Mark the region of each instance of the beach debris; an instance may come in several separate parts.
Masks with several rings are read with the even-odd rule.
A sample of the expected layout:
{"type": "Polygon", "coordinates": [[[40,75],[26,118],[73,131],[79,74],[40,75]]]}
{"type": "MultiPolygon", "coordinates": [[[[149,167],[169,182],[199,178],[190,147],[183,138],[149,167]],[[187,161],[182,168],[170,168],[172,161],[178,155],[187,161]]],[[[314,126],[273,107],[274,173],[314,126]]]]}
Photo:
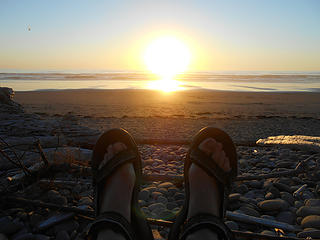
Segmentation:
{"type": "Polygon", "coordinates": [[[304,150],[309,151],[320,152],[320,137],[314,136],[295,135],[289,136],[285,135],[281,135],[279,136],[271,136],[267,138],[263,139],[259,139],[256,143],[258,144],[256,145],[276,145],[288,147],[293,149],[304,150]]]}

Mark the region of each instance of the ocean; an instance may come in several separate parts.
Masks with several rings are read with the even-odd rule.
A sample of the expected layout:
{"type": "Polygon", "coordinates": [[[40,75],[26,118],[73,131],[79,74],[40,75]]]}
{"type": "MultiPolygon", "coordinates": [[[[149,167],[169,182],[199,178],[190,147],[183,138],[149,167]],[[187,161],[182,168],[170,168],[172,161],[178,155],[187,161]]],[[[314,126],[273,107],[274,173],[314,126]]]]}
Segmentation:
{"type": "MultiPolygon", "coordinates": [[[[53,71],[29,72],[6,70],[0,71],[0,87],[9,87],[17,91],[53,90],[72,89],[148,89],[150,85],[149,83],[160,79],[158,77],[149,73],[139,72],[107,72],[101,71],[97,72],[87,71],[53,71]]],[[[180,90],[188,90],[201,89],[222,91],[251,92],[320,92],[320,72],[267,72],[194,72],[177,75],[175,79],[179,84],[180,90]]]]}

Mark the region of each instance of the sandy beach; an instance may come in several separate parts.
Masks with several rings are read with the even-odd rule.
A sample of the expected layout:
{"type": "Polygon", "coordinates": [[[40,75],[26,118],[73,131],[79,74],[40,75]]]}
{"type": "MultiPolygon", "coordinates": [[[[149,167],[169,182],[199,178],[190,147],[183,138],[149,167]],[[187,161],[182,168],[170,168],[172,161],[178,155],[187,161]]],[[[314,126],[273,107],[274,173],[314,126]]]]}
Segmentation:
{"type": "Polygon", "coordinates": [[[223,119],[259,117],[295,117],[299,118],[306,117],[319,119],[320,115],[320,93],[312,92],[279,93],[257,92],[232,92],[200,90],[165,93],[159,91],[143,90],[66,90],[62,91],[42,91],[16,92],[15,99],[17,102],[23,105],[26,111],[31,112],[45,113],[50,115],[72,113],[77,116],[98,117],[155,117],[178,118],[202,118],[223,119]]]}

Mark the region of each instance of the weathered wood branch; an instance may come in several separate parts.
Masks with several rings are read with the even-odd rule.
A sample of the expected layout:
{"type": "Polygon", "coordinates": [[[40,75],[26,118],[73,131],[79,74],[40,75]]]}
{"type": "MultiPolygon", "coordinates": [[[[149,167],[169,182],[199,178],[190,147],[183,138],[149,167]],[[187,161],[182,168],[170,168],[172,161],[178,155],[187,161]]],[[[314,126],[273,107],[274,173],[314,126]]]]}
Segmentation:
{"type": "Polygon", "coordinates": [[[47,158],[42,149],[41,144],[40,146],[40,142],[39,140],[34,143],[35,146],[38,150],[42,160],[47,168],[48,164],[49,165],[48,159],[47,158]]]}
{"type": "Polygon", "coordinates": [[[273,228],[278,228],[282,229],[286,231],[295,232],[301,231],[301,229],[297,226],[293,226],[289,224],[268,219],[260,218],[243,214],[229,211],[227,211],[226,214],[226,218],[232,220],[251,224],[260,225],[273,228]]]}

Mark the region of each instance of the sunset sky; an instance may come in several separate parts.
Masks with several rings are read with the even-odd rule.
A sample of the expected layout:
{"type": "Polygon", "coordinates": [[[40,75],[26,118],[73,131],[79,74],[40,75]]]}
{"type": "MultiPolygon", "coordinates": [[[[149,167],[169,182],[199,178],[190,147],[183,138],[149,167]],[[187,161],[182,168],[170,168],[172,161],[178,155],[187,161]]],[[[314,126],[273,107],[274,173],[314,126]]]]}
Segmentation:
{"type": "Polygon", "coordinates": [[[101,1],[63,0],[59,1],[31,0],[0,0],[0,69],[59,70],[77,69],[82,70],[145,70],[144,53],[150,43],[159,37],[172,36],[185,44],[190,51],[190,63],[187,71],[254,70],[309,71],[320,71],[320,1],[316,0],[247,0],[221,1],[205,0],[189,1],[185,0],[177,1],[172,0],[150,1],[101,1]]]}

